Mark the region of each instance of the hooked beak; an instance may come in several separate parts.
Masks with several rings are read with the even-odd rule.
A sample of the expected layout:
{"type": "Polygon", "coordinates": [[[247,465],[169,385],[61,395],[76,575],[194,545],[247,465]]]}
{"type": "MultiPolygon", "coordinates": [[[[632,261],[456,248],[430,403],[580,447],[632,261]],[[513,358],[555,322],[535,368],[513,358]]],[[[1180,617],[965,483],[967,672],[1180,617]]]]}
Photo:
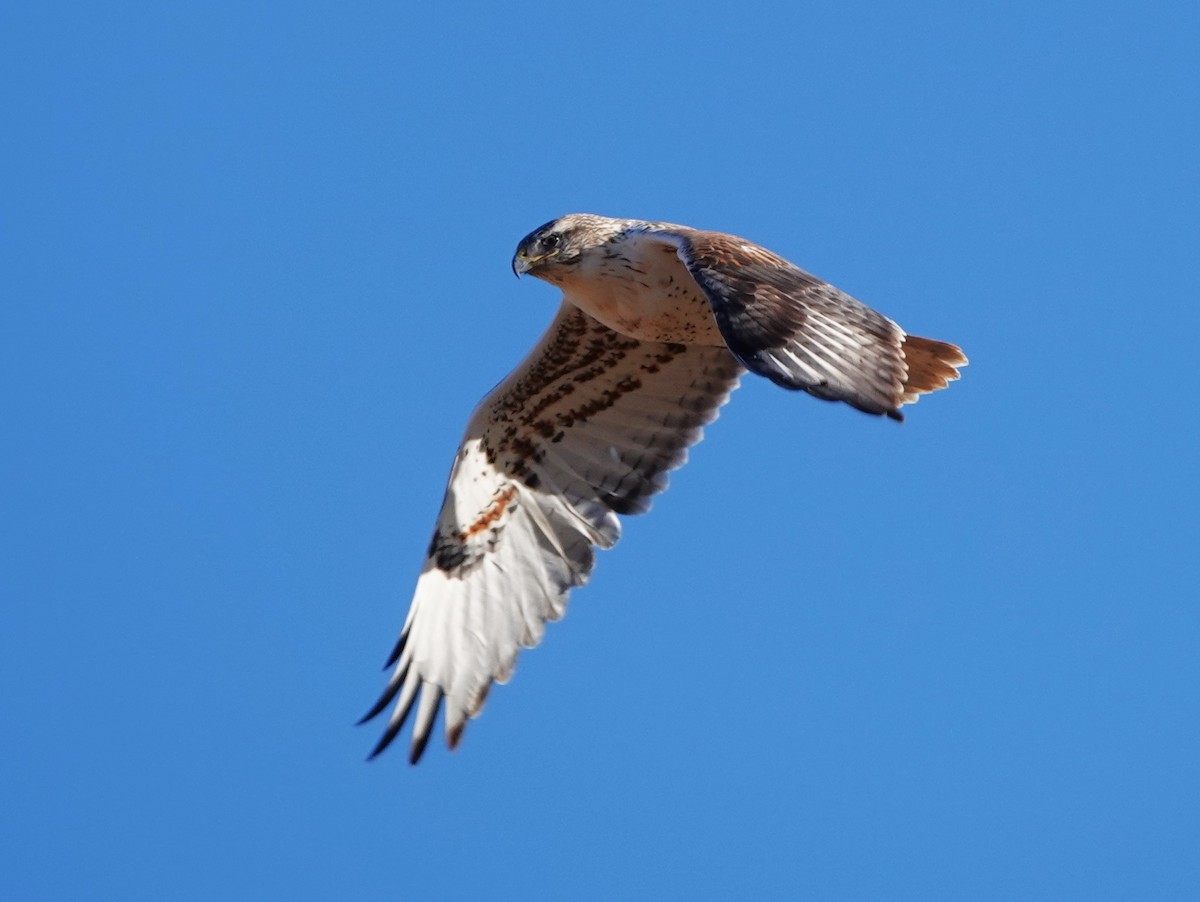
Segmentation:
{"type": "Polygon", "coordinates": [[[523,250],[518,249],[512,260],[512,267],[514,274],[518,278],[529,271],[534,262],[530,260],[523,250]]]}

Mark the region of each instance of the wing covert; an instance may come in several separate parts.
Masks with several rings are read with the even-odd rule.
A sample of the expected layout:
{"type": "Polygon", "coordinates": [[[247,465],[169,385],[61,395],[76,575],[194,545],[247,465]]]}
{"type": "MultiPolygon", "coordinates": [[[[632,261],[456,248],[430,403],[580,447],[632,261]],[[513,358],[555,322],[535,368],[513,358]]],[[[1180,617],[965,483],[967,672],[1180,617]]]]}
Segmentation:
{"type": "Polygon", "coordinates": [[[901,419],[900,406],[914,402],[921,393],[944,387],[967,360],[954,345],[908,336],[895,322],[840,290],[760,246],[731,235],[670,225],[646,230],[646,236],[671,243],[686,268],[710,302],[718,328],[733,354],[750,370],[786,388],[802,390],[820,399],[843,401],[865,412],[901,419]],[[909,341],[922,345],[910,355],[909,341]]]}
{"type": "Polygon", "coordinates": [[[538,644],[547,621],[562,617],[570,590],[588,581],[597,548],[610,548],[621,535],[617,515],[645,512],[652,495],[666,488],[666,472],[680,465],[735,386],[743,368],[726,349],[639,341],[616,333],[565,301],[548,331],[523,363],[483,400],[471,418],[451,472],[445,500],[399,641],[388,663],[392,670],[386,690],[364,721],[393,706],[386,729],[372,756],[379,754],[395,738],[416,704],[410,760],[415,763],[425,748],[440,704],[444,701],[447,744],[456,747],[468,718],[479,714],[491,684],[508,680],[520,648],[538,644]]]}

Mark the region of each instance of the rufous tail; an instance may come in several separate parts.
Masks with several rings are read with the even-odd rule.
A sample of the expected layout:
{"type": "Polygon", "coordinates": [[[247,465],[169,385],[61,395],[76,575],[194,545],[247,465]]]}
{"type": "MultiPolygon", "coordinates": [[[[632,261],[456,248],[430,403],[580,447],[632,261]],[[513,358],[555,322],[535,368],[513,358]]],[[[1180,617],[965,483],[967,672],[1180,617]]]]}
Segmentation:
{"type": "Polygon", "coordinates": [[[961,349],[954,344],[907,334],[902,347],[908,372],[903,386],[902,404],[915,403],[920,395],[945,388],[953,381],[959,378],[958,368],[967,365],[968,361],[961,349]]]}

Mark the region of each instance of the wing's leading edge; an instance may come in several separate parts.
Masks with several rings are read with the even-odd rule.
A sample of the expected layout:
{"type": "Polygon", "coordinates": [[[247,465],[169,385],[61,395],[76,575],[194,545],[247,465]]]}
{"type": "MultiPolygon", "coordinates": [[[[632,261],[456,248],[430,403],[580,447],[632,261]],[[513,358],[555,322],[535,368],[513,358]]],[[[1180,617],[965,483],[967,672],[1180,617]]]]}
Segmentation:
{"type": "Polygon", "coordinates": [[[736,385],[743,368],[726,349],[640,341],[615,333],[565,301],[551,326],[524,362],[481,403],[472,417],[452,469],[446,495],[413,600],[393,656],[388,686],[364,722],[392,706],[387,726],[371,757],[386,749],[416,708],[409,760],[415,763],[423,752],[443,702],[448,745],[456,747],[468,719],[480,713],[491,684],[508,680],[520,648],[538,644],[547,621],[562,617],[571,588],[585,584],[594,564],[594,548],[610,548],[621,534],[617,515],[647,511],[652,495],[666,488],[666,472],[686,461],[687,451],[736,385]]]}
{"type": "Polygon", "coordinates": [[[664,225],[642,229],[645,239],[669,242],[710,303],[718,326],[731,351],[748,369],[784,387],[804,391],[823,400],[843,401],[864,412],[902,419],[900,407],[958,378],[957,368],[968,363],[960,349],[951,344],[907,335],[896,323],[856,299],[766,249],[732,235],[664,225]]]}

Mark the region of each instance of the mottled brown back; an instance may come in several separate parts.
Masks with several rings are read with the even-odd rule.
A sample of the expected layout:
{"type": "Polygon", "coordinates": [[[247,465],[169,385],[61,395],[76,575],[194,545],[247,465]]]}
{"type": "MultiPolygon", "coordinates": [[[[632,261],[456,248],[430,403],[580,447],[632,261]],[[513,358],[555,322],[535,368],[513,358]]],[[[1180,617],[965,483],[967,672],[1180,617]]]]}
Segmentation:
{"type": "Polygon", "coordinates": [[[865,412],[901,420],[900,406],[915,401],[920,394],[943,388],[959,376],[956,367],[968,362],[959,348],[948,343],[907,335],[895,322],[845,293],[764,248],[732,235],[667,226],[656,231],[678,243],[680,257],[710,302],[718,326],[730,350],[750,370],[788,388],[801,390],[824,400],[843,401],[865,412]]]}

